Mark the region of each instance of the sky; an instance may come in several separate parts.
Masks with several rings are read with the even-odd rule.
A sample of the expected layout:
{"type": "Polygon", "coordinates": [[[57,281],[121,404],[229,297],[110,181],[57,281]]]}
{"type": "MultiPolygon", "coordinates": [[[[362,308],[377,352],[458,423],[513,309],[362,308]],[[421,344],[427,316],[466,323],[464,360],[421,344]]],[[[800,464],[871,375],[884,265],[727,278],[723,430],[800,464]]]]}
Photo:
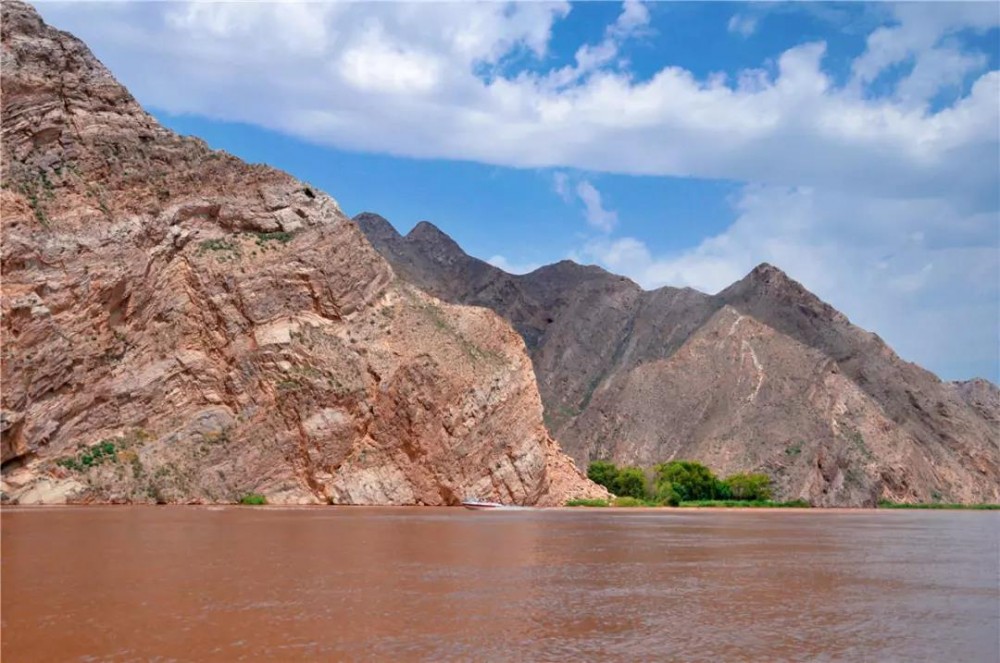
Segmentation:
{"type": "Polygon", "coordinates": [[[992,2],[825,3],[629,2],[502,2],[40,2],[37,7],[47,22],[78,35],[161,123],[252,162],[272,164],[330,193],[348,214],[377,211],[404,233],[421,220],[431,220],[470,253],[515,273],[567,258],[629,276],[645,288],[686,285],[714,294],[764,261],[777,265],[859,325],[880,335],[902,356],[948,379],[1000,378],[1000,4],[992,2]]]}

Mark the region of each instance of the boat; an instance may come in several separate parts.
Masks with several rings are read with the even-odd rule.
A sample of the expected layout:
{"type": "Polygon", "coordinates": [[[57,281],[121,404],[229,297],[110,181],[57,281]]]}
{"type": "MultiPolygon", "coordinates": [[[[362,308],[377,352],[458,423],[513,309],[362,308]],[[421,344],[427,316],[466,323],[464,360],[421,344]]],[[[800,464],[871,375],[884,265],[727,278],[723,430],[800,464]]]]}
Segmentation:
{"type": "Polygon", "coordinates": [[[508,508],[505,505],[494,502],[490,502],[472,499],[466,499],[461,502],[461,505],[468,509],[475,510],[498,509],[508,508]]]}

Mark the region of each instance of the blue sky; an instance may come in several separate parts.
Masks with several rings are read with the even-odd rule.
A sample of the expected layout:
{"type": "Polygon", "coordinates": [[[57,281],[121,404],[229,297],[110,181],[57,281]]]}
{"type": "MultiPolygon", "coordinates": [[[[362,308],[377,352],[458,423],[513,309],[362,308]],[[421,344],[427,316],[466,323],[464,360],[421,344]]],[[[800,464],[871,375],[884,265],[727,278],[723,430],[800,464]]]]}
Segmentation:
{"type": "Polygon", "coordinates": [[[132,3],[44,2],[37,7],[50,23],[77,34],[163,124],[246,159],[275,165],[332,194],[347,213],[379,211],[404,232],[421,219],[432,220],[471,253],[516,272],[568,257],[628,275],[645,287],[691,286],[714,293],[764,260],[776,264],[861,325],[883,336],[901,355],[949,379],[998,376],[1000,317],[1000,71],[1000,7],[992,3],[522,3],[132,3]]]}

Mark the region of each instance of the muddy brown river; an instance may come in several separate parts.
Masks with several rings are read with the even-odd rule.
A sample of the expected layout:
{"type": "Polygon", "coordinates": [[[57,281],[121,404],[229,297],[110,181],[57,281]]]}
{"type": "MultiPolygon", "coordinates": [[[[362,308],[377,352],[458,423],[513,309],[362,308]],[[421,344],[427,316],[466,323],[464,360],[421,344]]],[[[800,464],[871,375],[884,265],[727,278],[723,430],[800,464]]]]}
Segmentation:
{"type": "Polygon", "coordinates": [[[62,661],[577,661],[581,660],[790,661],[997,661],[1000,657],[998,568],[1000,513],[889,511],[828,512],[632,511],[580,510],[473,512],[460,509],[185,507],[81,507],[2,510],[2,656],[4,663],[62,661]]]}

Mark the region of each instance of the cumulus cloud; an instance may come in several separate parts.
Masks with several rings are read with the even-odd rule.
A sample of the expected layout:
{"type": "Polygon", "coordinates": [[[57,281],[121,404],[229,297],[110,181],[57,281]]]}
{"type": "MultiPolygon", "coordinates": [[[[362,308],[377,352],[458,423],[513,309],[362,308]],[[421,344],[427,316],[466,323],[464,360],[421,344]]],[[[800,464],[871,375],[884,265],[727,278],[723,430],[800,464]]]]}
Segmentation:
{"type": "Polygon", "coordinates": [[[871,82],[893,65],[925,56],[941,46],[944,39],[960,31],[969,29],[979,31],[996,27],[1000,22],[1000,13],[993,3],[966,2],[962,3],[901,3],[893,7],[894,24],[877,28],[868,37],[866,51],[852,63],[852,71],[855,78],[862,82],[871,82]]]}
{"type": "Polygon", "coordinates": [[[621,14],[609,28],[608,35],[619,38],[626,38],[642,32],[646,29],[650,21],[649,11],[645,5],[637,0],[625,0],[621,14]]]}
{"type": "MultiPolygon", "coordinates": [[[[837,88],[823,68],[824,43],[795,45],[778,56],[776,66],[702,77],[668,64],[644,80],[619,67],[621,44],[649,23],[644,6],[628,2],[599,43],[580,45],[574,65],[546,71],[543,65],[554,23],[568,14],[569,5],[527,2],[448,5],[432,3],[323,3],[299,5],[137,3],[94,20],[99,11],[70,4],[42,5],[50,19],[84,36],[143,103],[160,109],[251,123],[339,147],[427,158],[454,158],[515,167],[564,167],[620,173],[718,178],[786,185],[814,185],[911,195],[954,189],[984,196],[996,182],[1000,81],[997,72],[982,72],[972,90],[953,105],[932,112],[891,95],[871,95],[864,87],[889,65],[936,47],[959,26],[989,24],[984,12],[964,9],[934,30],[938,10],[913,4],[900,7],[899,25],[874,32],[854,67],[853,84],[837,88]],[[511,69],[503,64],[514,57],[536,58],[536,67],[511,69]]],[[[926,98],[958,69],[968,75],[984,62],[976,57],[936,53],[913,70],[917,80],[902,86],[902,96],[926,98]]]]}
{"type": "Polygon", "coordinates": [[[604,39],[596,45],[584,44],[575,52],[575,64],[549,73],[534,82],[549,90],[560,89],[578,82],[589,74],[613,62],[618,58],[622,45],[631,38],[645,34],[648,30],[650,16],[647,8],[642,3],[635,0],[626,0],[618,18],[606,28],[604,39]]]}
{"type": "Polygon", "coordinates": [[[441,70],[447,63],[426,53],[408,51],[395,45],[379,28],[374,27],[366,32],[361,42],[345,51],[337,64],[337,72],[344,81],[357,90],[376,93],[413,95],[431,92],[441,79],[441,70]]]}

